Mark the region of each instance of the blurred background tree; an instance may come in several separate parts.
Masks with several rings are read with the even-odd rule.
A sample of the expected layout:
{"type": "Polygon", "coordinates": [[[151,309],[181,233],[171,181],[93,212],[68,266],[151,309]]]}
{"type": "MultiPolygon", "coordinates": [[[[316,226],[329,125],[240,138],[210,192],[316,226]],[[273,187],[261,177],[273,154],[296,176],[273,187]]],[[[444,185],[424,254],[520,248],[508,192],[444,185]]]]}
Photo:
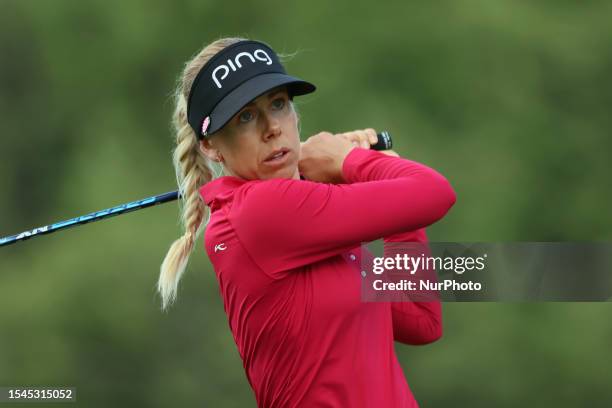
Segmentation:
{"type": "MultiPolygon", "coordinates": [[[[303,139],[321,130],[336,132],[368,127],[392,131],[399,154],[435,167],[451,181],[459,200],[448,216],[428,230],[431,241],[607,241],[612,232],[610,175],[612,84],[612,2],[446,0],[437,2],[388,1],[380,3],[348,1],[279,2],[275,1],[210,2],[206,1],[70,1],[2,0],[0,4],[0,189],[0,236],[177,188],[169,155],[174,145],[169,121],[173,107],[170,96],[185,60],[217,37],[239,35],[268,42],[277,52],[298,54],[286,63],[288,71],[318,84],[317,93],[299,99],[303,139]]],[[[177,204],[173,203],[0,249],[0,385],[76,385],[79,406],[189,406],[240,407],[256,405],[225,317],[214,275],[200,241],[180,289],[179,302],[166,314],[161,314],[155,288],[159,266],[171,242],[180,235],[177,204]]],[[[549,406],[611,406],[609,347],[612,343],[611,304],[447,304],[445,308],[445,336],[430,347],[396,347],[411,388],[423,407],[466,406],[474,407],[549,406]]]]}

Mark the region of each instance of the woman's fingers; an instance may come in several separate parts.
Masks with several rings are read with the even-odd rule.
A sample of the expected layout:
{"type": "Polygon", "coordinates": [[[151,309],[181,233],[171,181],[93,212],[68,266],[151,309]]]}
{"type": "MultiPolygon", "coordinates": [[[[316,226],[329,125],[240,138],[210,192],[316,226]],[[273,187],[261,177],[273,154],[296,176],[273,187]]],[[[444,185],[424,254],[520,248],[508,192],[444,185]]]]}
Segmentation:
{"type": "Polygon", "coordinates": [[[377,137],[375,129],[368,128],[368,129],[359,130],[337,134],[340,136],[352,142],[353,145],[367,149],[369,149],[371,145],[377,143],[377,137]]]}
{"type": "Polygon", "coordinates": [[[378,141],[378,137],[376,132],[375,129],[371,128],[366,128],[368,129],[365,129],[366,134],[368,135],[370,144],[373,145],[377,143],[378,141]]]}
{"type": "Polygon", "coordinates": [[[368,149],[370,148],[370,144],[368,140],[367,136],[361,140],[361,147],[366,148],[364,149],[368,149]]]}
{"type": "Polygon", "coordinates": [[[355,146],[361,147],[360,140],[358,136],[353,133],[355,132],[344,132],[346,133],[341,133],[337,135],[349,141],[355,146]]]}

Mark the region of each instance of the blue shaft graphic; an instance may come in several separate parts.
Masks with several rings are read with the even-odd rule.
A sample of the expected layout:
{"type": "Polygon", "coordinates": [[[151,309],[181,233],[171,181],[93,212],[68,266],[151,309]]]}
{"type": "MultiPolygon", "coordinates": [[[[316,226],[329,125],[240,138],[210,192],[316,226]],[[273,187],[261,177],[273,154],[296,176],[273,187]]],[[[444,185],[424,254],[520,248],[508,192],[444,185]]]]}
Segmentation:
{"type": "Polygon", "coordinates": [[[88,214],[67,220],[40,227],[14,235],[0,238],[0,246],[10,245],[16,242],[28,239],[34,236],[46,234],[79,225],[92,222],[133,211],[163,203],[176,200],[178,197],[178,190],[138,200],[88,214]]]}

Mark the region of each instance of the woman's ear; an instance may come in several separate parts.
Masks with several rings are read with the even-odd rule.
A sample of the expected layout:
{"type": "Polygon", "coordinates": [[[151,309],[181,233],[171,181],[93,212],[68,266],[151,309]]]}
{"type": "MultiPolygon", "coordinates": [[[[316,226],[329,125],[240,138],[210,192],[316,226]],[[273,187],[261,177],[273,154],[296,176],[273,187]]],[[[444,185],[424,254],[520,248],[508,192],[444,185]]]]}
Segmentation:
{"type": "Polygon", "coordinates": [[[209,139],[204,138],[200,142],[199,146],[201,151],[209,160],[218,162],[222,162],[222,157],[219,150],[214,147],[209,139]]]}

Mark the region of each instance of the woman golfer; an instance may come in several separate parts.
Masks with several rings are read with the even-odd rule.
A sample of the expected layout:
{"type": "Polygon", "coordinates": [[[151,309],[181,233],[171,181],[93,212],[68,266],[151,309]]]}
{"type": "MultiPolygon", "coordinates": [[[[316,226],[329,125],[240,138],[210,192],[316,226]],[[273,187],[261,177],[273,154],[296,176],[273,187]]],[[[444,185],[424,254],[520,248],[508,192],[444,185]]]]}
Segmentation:
{"type": "Polygon", "coordinates": [[[287,75],[275,52],[264,43],[228,37],[209,44],[186,64],[177,92],[174,119],[177,144],[173,158],[183,203],[182,218],[186,233],[172,244],[162,264],[158,286],[165,309],[175,297],[178,283],[198,235],[206,224],[205,247],[214,268],[230,327],[259,407],[417,407],[394,351],[394,341],[410,344],[432,343],[441,336],[441,308],[439,302],[362,302],[359,295],[362,272],[360,267],[361,243],[382,238],[393,241],[426,241],[424,228],[442,218],[455,202],[455,194],[444,176],[419,163],[368,149],[377,139],[373,128],[334,135],[323,131],[311,137],[301,146],[293,97],[315,91],[313,84],[287,75]],[[224,175],[214,179],[211,162],[221,163],[224,175]],[[205,215],[205,205],[211,209],[208,221],[205,215]]]}

